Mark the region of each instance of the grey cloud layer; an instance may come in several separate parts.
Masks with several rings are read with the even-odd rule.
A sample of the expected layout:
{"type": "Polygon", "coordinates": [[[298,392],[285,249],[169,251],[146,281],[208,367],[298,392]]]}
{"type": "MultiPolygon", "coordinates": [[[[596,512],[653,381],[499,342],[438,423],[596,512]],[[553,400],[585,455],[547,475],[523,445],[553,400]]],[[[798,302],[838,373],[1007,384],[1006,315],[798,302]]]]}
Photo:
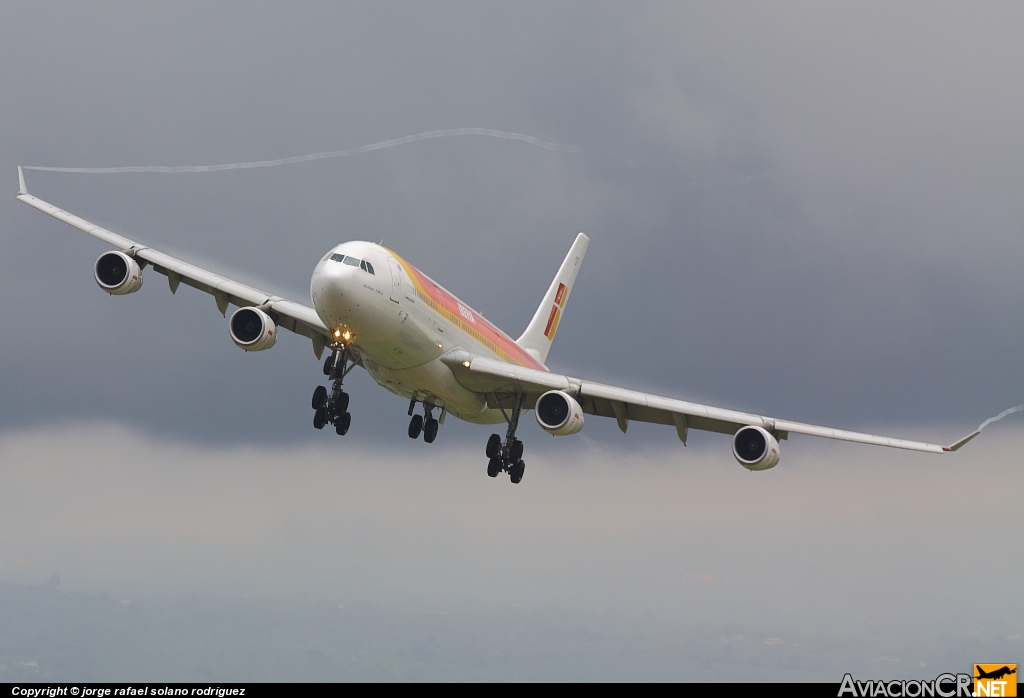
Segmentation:
{"type": "Polygon", "coordinates": [[[1024,476],[1016,461],[1021,429],[993,428],[977,446],[970,464],[897,451],[866,459],[861,449],[803,440],[775,472],[751,474],[720,458],[718,448],[648,449],[638,453],[615,453],[596,445],[579,446],[573,458],[535,453],[521,487],[500,486],[482,474],[477,449],[450,448],[418,456],[383,448],[204,448],[146,436],[102,423],[7,434],[0,442],[0,579],[40,584],[56,572],[72,590],[104,589],[123,598],[195,592],[241,596],[307,593],[344,603],[364,601],[432,608],[484,608],[498,600],[535,607],[547,604],[631,613],[657,608],[659,616],[731,623],[782,625],[808,630],[882,628],[891,633],[981,628],[1007,636],[1024,631],[1016,581],[1024,570],[1019,556],[1007,553],[1007,543],[1020,533],[1024,520],[1015,502],[1024,476]]]}

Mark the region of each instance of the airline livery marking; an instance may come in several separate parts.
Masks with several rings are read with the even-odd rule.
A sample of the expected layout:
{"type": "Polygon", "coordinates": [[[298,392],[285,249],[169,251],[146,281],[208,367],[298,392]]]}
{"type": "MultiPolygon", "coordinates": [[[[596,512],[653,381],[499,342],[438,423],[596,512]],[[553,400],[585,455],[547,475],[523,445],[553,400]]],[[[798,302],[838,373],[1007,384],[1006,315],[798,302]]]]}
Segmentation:
{"type": "Polygon", "coordinates": [[[545,328],[544,334],[549,340],[553,340],[557,328],[561,310],[564,306],[567,293],[566,287],[564,283],[559,283],[554,303],[545,328]]]}
{"type": "Polygon", "coordinates": [[[412,282],[418,297],[436,312],[482,344],[504,361],[524,367],[538,370],[549,371],[546,367],[537,361],[498,328],[466,306],[454,296],[391,250],[385,248],[403,268],[412,282]]]}

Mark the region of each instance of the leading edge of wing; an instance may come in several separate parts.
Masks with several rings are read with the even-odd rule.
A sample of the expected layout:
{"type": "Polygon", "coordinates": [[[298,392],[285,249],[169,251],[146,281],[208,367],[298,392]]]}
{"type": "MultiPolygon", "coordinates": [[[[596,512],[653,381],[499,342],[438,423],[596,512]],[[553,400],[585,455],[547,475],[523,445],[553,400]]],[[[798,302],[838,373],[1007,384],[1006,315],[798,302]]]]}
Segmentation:
{"type": "Polygon", "coordinates": [[[679,426],[675,415],[685,416],[688,428],[732,434],[743,426],[760,426],[778,434],[783,438],[790,433],[931,453],[955,452],[981,432],[976,431],[948,446],[912,441],[818,426],[778,419],[654,395],[542,371],[522,367],[456,350],[441,358],[452,370],[460,384],[474,392],[495,394],[521,392],[535,398],[548,390],[564,390],[574,395],[583,405],[586,412],[620,419],[620,428],[630,420],[679,426]]]}
{"type": "Polygon", "coordinates": [[[90,222],[28,193],[25,188],[24,177],[19,166],[19,193],[17,199],[122,251],[128,252],[140,259],[153,265],[155,271],[212,295],[217,299],[219,305],[229,303],[239,306],[264,306],[284,320],[280,325],[296,333],[316,339],[329,336],[329,331],[313,309],[301,304],[278,297],[198,267],[156,250],[139,244],[132,240],[90,222]]]}

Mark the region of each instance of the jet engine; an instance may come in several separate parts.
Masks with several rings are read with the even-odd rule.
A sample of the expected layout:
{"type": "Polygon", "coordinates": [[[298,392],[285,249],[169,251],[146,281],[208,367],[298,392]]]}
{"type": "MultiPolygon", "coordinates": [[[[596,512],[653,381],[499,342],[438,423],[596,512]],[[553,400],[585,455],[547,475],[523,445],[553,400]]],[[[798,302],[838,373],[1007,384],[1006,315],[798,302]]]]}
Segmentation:
{"type": "Polygon", "coordinates": [[[276,342],[277,334],[277,328],[272,318],[268,314],[256,307],[243,307],[234,312],[229,321],[229,332],[233,341],[240,347],[247,351],[261,351],[273,347],[276,342]]]}
{"type": "Polygon", "coordinates": [[[110,251],[100,256],[94,266],[94,277],[98,285],[110,295],[123,295],[135,292],[142,287],[143,279],[140,266],[133,258],[124,252],[116,251],[110,251]]]}
{"type": "Polygon", "coordinates": [[[735,433],[733,444],[733,452],[736,459],[743,467],[753,471],[760,471],[772,468],[779,462],[780,448],[777,439],[767,430],[758,426],[745,426],[735,433]]]}
{"type": "Polygon", "coordinates": [[[546,431],[554,435],[564,435],[575,434],[581,430],[584,423],[583,410],[577,401],[571,396],[561,390],[552,390],[542,395],[537,401],[535,408],[536,418],[540,426],[546,431]]]}

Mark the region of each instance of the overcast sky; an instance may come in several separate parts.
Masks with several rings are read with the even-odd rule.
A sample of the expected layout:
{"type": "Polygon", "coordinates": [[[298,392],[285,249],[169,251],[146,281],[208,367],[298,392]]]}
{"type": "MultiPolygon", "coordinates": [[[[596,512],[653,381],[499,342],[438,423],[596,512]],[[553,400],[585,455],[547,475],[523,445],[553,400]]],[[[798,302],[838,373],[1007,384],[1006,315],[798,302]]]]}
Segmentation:
{"type": "MultiPolygon", "coordinates": [[[[771,575],[778,587],[807,590],[822,557],[793,557],[804,543],[789,534],[814,527],[828,507],[803,509],[796,494],[809,487],[818,501],[857,483],[863,492],[901,490],[913,511],[967,488],[965,472],[1020,483],[1017,462],[1024,434],[1011,417],[942,464],[926,457],[792,439],[775,471],[749,476],[731,459],[729,439],[705,434],[685,451],[671,430],[633,424],[622,436],[613,422],[590,419],[579,438],[549,439],[531,422],[523,427],[528,472],[519,490],[484,477],[486,430],[448,420],[433,446],[405,439],[407,404],[353,373],[352,428],[345,440],[313,430],[307,400],[322,376],[308,339],[286,334],[272,351],[248,355],[234,347],[212,298],[184,287],[173,297],[155,273],[137,295],[109,298],[91,280],[101,243],[14,200],[17,165],[80,166],[223,164],[343,149],[436,129],[477,127],[530,134],[580,151],[466,135],[305,164],[206,174],[26,174],[31,193],[139,241],[308,304],[310,269],[330,246],[349,239],[382,240],[515,337],[519,336],[578,230],[593,240],[548,363],[556,371],[785,418],[949,442],[1024,397],[1024,10],[1017,4],[6,4],[0,9],[0,294],[7,301],[0,333],[0,448],[38,455],[38,468],[0,464],[0,489],[36,522],[41,500],[72,498],[82,480],[89,496],[134,499],[146,493],[169,506],[192,487],[212,509],[242,480],[265,509],[288,511],[276,498],[297,465],[337,457],[353,478],[303,465],[301,477],[343,490],[378,526],[365,527],[361,574],[346,586],[337,558],[325,561],[336,583],[355,595],[377,587],[392,568],[433,578],[438,591],[453,584],[433,557],[444,555],[468,570],[456,589],[500,576],[505,536],[432,550],[430,541],[395,542],[397,504],[372,508],[399,481],[393,500],[415,507],[426,530],[447,530],[441,510],[478,526],[491,496],[503,497],[502,519],[530,522],[528,568],[553,575],[531,598],[571,603],[573,575],[557,576],[566,551],[590,559],[596,543],[571,521],[604,520],[602,495],[627,487],[634,495],[613,518],[633,533],[601,549],[607,563],[658,575],[665,546],[718,548],[721,556],[672,568],[665,580],[690,572],[735,575],[730,563],[751,553],[736,521],[718,526],[700,513],[671,525],[687,531],[685,538],[658,538],[661,524],[640,515],[652,508],[676,511],[667,492],[699,492],[701,506],[749,504],[781,496],[791,507],[762,510],[749,526],[780,524],[757,548],[764,555],[745,575],[771,575]],[[445,508],[417,504],[424,497],[403,476],[445,498],[445,508]],[[232,476],[206,481],[198,464],[223,463],[232,476]],[[261,463],[255,481],[241,464],[247,453],[261,463]],[[576,514],[534,516],[565,504],[576,514]]],[[[311,586],[316,571],[295,561],[295,550],[337,551],[338,539],[313,536],[290,552],[263,539],[253,522],[248,547],[220,565],[216,585],[183,580],[169,568],[154,567],[170,583],[136,576],[117,565],[92,565],[79,556],[121,555],[109,546],[127,518],[111,519],[108,529],[85,527],[81,546],[53,532],[77,528],[77,519],[48,509],[54,527],[13,535],[15,519],[5,519],[0,578],[23,580],[66,566],[122,570],[105,582],[173,592],[184,587],[228,591],[268,561],[297,571],[265,587],[277,594],[311,586]]],[[[902,580],[930,583],[941,602],[961,610],[982,590],[970,585],[944,587],[932,573],[946,560],[943,525],[926,530],[888,513],[887,530],[926,553],[902,580]]],[[[1007,499],[969,529],[992,543],[1022,533],[1022,520],[1007,499]]],[[[312,497],[300,518],[266,536],[298,536],[314,521],[342,528],[331,497],[312,497]]],[[[130,551],[187,545],[188,536],[154,523],[119,544],[130,551]]],[[[872,545],[858,545],[857,533],[821,534],[820,550],[850,550],[852,566],[871,567],[872,545]]],[[[597,585],[587,603],[629,604],[652,581],[597,585]]],[[[998,602],[1021,563],[1005,560],[990,579],[998,602]]],[[[240,522],[235,517],[212,521],[204,535],[226,542],[240,522]]],[[[659,608],[677,608],[664,585],[652,598],[659,608]]],[[[174,569],[219,563],[173,558],[174,569]]],[[[890,598],[868,594],[853,613],[890,598]]],[[[67,583],[92,585],[84,570],[67,583]]]]}

